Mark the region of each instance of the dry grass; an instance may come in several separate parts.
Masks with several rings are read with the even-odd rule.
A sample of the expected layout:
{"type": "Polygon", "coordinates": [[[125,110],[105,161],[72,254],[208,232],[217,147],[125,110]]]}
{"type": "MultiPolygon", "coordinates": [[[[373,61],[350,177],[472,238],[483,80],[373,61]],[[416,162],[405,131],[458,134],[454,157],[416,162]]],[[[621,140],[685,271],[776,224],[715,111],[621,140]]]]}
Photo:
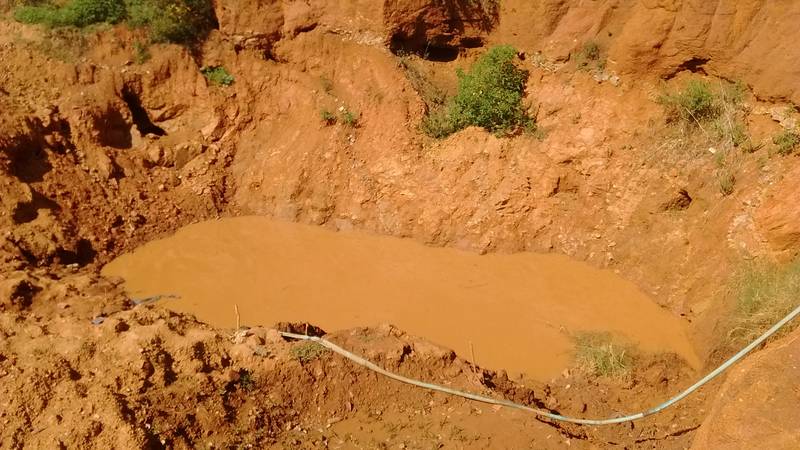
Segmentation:
{"type": "Polygon", "coordinates": [[[631,354],[631,347],[616,340],[609,333],[588,332],[575,335],[576,355],[576,362],[579,368],[585,372],[596,376],[618,378],[623,378],[629,375],[633,364],[633,358],[631,354]]]}
{"type": "Polygon", "coordinates": [[[315,342],[306,341],[298,344],[291,348],[290,353],[292,357],[302,363],[306,363],[315,360],[328,353],[330,350],[315,342]]]}
{"type": "MultiPolygon", "coordinates": [[[[751,341],[757,337],[781,319],[800,303],[800,259],[784,266],[768,263],[756,263],[748,265],[739,272],[733,284],[733,292],[735,296],[736,308],[729,337],[732,344],[739,344],[751,341]]],[[[785,334],[791,329],[791,325],[782,330],[781,335],[785,334]]]]}

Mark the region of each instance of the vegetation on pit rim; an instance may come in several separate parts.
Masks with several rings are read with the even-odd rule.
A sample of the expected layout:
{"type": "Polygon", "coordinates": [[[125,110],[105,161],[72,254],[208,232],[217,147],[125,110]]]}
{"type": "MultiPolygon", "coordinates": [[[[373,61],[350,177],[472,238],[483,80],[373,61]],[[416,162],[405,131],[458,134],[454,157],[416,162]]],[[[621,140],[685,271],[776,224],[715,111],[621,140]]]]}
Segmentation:
{"type": "MultiPolygon", "coordinates": [[[[736,308],[729,337],[732,344],[740,344],[752,341],[781,319],[800,303],[800,258],[787,265],[783,266],[772,263],[752,263],[740,270],[733,283],[733,291],[736,304],[736,308]]],[[[788,326],[781,330],[780,335],[785,335],[792,327],[788,326]]]]}
{"type": "Polygon", "coordinates": [[[170,42],[187,44],[204,38],[213,27],[216,21],[211,0],[71,0],[60,5],[49,0],[25,0],[14,10],[14,18],[18,21],[25,23],[43,24],[50,27],[76,27],[80,28],[99,23],[108,23],[113,24],[125,22],[134,27],[140,27],[148,30],[150,38],[153,42],[170,42]]]}
{"type": "Polygon", "coordinates": [[[742,105],[745,93],[745,87],[740,83],[732,83],[726,82],[713,86],[707,81],[695,78],[688,81],[681,90],[673,91],[665,91],[656,99],[664,108],[668,122],[676,123],[691,127],[699,128],[710,137],[734,147],[744,146],[750,142],[746,127],[742,121],[743,116],[742,105]]]}
{"type": "Polygon", "coordinates": [[[631,371],[633,360],[629,346],[621,344],[608,333],[592,332],[587,332],[575,335],[575,356],[578,367],[585,372],[596,376],[618,378],[626,377],[631,371]]]}
{"type": "Polygon", "coordinates": [[[478,126],[501,135],[520,128],[531,130],[535,129],[535,125],[525,112],[522,102],[528,72],[516,66],[514,61],[518,52],[511,46],[504,45],[491,48],[466,72],[458,70],[458,93],[440,108],[433,111],[423,120],[422,129],[428,135],[437,138],[442,138],[469,126],[478,126]]]}
{"type": "Polygon", "coordinates": [[[302,363],[306,363],[319,358],[330,351],[328,349],[315,342],[303,342],[293,346],[290,350],[290,355],[295,359],[302,363]]]}
{"type": "Polygon", "coordinates": [[[703,80],[693,79],[687,83],[683,89],[675,92],[664,92],[659,96],[658,101],[665,109],[668,120],[673,121],[681,121],[685,123],[696,125],[700,125],[705,121],[717,118],[721,111],[718,100],[709,83],[703,80]]]}
{"type": "Polygon", "coordinates": [[[219,86],[229,86],[234,83],[235,79],[223,66],[210,66],[199,69],[204,76],[211,84],[219,86]]]}
{"type": "Polygon", "coordinates": [[[774,136],[772,140],[776,147],[776,152],[781,155],[788,155],[793,153],[800,145],[800,134],[787,130],[785,130],[774,136]]]}
{"type": "Polygon", "coordinates": [[[745,125],[747,107],[744,102],[746,89],[743,84],[724,81],[714,83],[698,78],[689,79],[680,89],[670,91],[666,89],[656,100],[663,106],[667,122],[675,126],[670,127],[670,137],[666,139],[663,147],[685,151],[693,149],[706,149],[713,154],[717,164],[716,181],[720,193],[724,196],[731,195],[735,189],[737,168],[741,166],[742,152],[751,153],[761,148],[761,144],[754,144],[745,125]]]}

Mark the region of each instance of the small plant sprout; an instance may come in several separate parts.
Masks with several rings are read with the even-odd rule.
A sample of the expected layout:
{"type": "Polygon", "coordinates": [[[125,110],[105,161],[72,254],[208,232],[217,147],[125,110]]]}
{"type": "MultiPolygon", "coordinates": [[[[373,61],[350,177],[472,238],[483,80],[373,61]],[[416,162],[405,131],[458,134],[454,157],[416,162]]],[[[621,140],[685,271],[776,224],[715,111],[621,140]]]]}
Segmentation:
{"type": "Polygon", "coordinates": [[[337,120],[336,116],[330,110],[326,109],[322,109],[320,112],[320,118],[323,122],[325,125],[329,126],[334,124],[338,121],[337,120]]]}
{"type": "Polygon", "coordinates": [[[352,111],[345,107],[340,107],[339,110],[342,123],[350,127],[355,127],[358,121],[358,115],[352,111]]]}

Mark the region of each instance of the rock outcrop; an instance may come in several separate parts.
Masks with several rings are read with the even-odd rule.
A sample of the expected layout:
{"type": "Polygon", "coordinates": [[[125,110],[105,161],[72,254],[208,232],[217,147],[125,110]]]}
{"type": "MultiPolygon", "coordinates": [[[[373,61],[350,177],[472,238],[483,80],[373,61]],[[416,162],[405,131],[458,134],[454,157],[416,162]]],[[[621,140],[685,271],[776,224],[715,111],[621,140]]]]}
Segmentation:
{"type": "Polygon", "coordinates": [[[798,193],[800,193],[800,167],[796,167],[793,171],[788,172],[784,177],[773,189],[771,195],[760,208],[757,215],[757,223],[761,232],[767,240],[770,247],[775,251],[792,253],[800,250],[800,202],[798,202],[798,193]]]}

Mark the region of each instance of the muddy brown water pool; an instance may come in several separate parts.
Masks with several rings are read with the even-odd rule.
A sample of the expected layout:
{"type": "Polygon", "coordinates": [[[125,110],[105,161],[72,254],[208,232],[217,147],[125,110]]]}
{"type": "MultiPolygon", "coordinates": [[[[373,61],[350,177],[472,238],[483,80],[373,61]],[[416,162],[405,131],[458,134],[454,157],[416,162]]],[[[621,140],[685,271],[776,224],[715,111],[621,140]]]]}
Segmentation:
{"type": "Polygon", "coordinates": [[[166,308],[191,314],[217,327],[235,327],[234,305],[238,305],[243,325],[272,325],[279,321],[310,322],[328,331],[387,323],[451,349],[469,358],[471,342],[478,365],[547,380],[572,364],[573,334],[591,331],[611,332],[639,346],[645,352],[675,352],[696,367],[698,362],[681,320],[659,307],[634,285],[608,270],[600,270],[562,255],[525,253],[481,255],[449,248],[432,248],[410,240],[352,232],[339,232],[260,217],[241,217],[193,224],[164,239],[152,241],[112,261],[103,270],[104,275],[123,277],[128,294],[135,298],[172,293],[181,297],[160,302],[166,308]]]}

